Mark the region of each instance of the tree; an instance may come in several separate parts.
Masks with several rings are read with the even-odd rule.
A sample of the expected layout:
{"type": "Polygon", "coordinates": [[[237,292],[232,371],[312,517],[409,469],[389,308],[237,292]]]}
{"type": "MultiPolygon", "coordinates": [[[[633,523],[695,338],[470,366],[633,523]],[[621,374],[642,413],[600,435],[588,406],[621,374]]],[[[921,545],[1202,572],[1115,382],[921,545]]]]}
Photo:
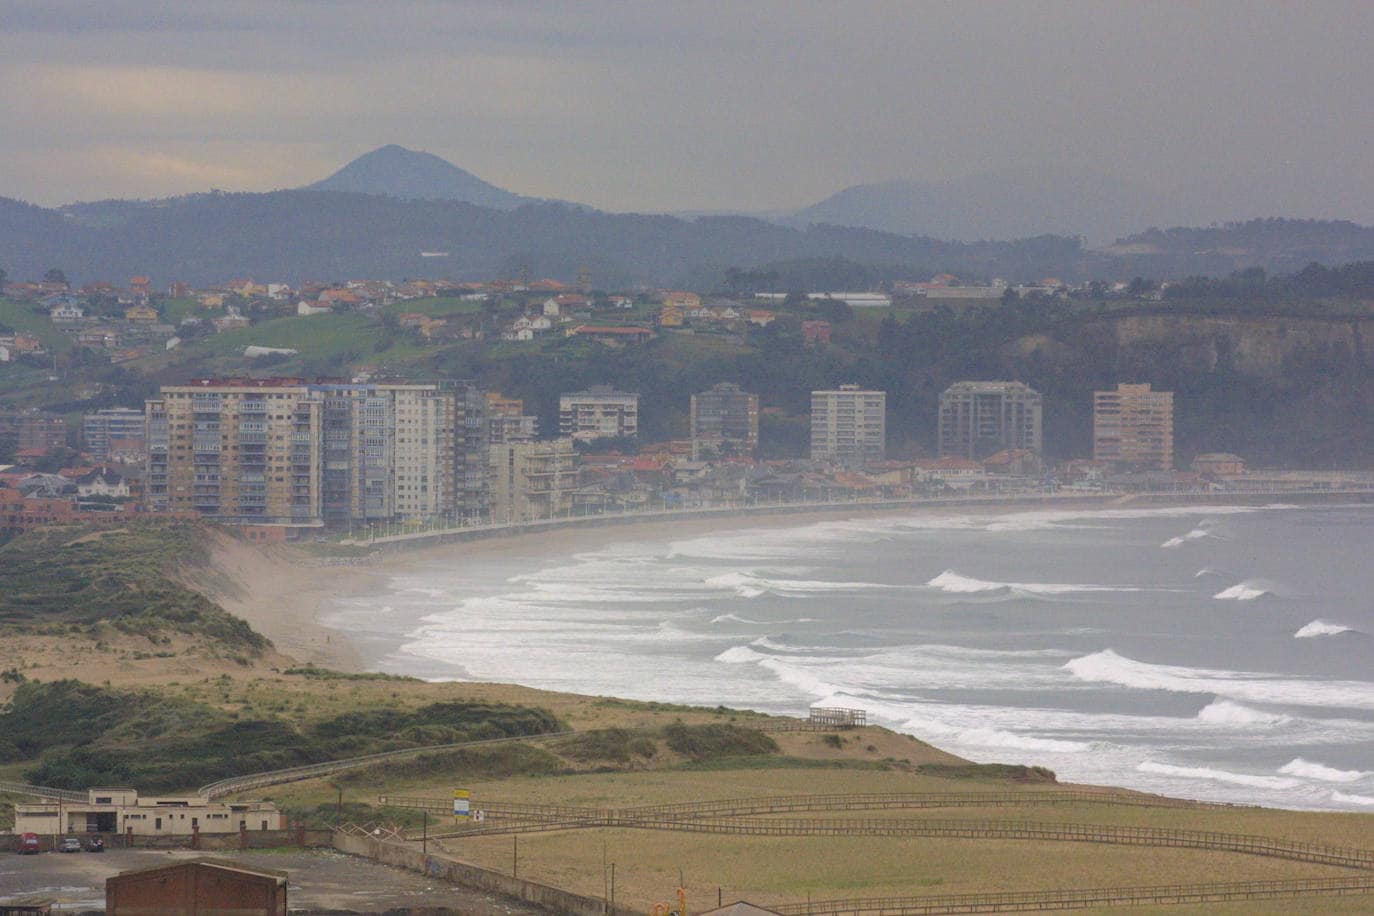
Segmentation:
{"type": "Polygon", "coordinates": [[[6,285],[8,275],[6,270],[0,267],[0,290],[6,285]]]}
{"type": "Polygon", "coordinates": [[[55,267],[50,269],[44,274],[43,281],[50,283],[60,283],[66,285],[68,281],[64,271],[55,267]]]}
{"type": "Polygon", "coordinates": [[[843,299],[826,298],[813,302],[820,316],[834,323],[841,323],[853,318],[853,308],[843,299]]]}

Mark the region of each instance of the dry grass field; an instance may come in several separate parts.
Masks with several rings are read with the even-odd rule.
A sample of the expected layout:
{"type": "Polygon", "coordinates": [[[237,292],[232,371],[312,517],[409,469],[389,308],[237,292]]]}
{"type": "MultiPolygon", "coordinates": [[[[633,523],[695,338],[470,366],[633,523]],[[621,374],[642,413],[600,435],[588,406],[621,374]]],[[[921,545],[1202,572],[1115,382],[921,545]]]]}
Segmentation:
{"type": "MultiPolygon", "coordinates": [[[[608,892],[607,864],[616,863],[616,900],[644,909],[673,895],[681,873],[694,909],[740,898],[764,904],[844,897],[967,893],[1342,876],[1349,870],[1225,852],[1039,841],[851,837],[780,837],[717,835],[637,829],[586,829],[441,840],[435,846],[463,860],[508,873],[516,857],[520,876],[599,897],[608,892]]],[[[797,763],[806,759],[864,761],[873,745],[879,759],[929,760],[940,752],[878,728],[857,731],[839,752],[818,733],[780,736],[787,758],[739,768],[690,769],[673,762],[660,769],[474,779],[458,771],[343,781],[345,801],[374,802],[379,794],[449,797],[456,786],[471,789],[474,808],[493,801],[608,807],[795,794],[1078,791],[1081,787],[1018,783],[1006,779],[933,777],[901,769],[814,768],[797,763]]],[[[1374,816],[1231,808],[1186,809],[1074,804],[1002,807],[788,814],[787,818],[963,819],[1149,826],[1263,835],[1340,846],[1374,848],[1374,816]]],[[[1243,907],[1161,908],[1158,912],[1275,913],[1354,913],[1374,910],[1374,898],[1360,897],[1251,902],[1243,907]]],[[[277,787],[273,797],[286,804],[311,805],[334,801],[336,789],[322,782],[277,787]]],[[[433,817],[431,831],[453,829],[451,819],[433,817]]]]}

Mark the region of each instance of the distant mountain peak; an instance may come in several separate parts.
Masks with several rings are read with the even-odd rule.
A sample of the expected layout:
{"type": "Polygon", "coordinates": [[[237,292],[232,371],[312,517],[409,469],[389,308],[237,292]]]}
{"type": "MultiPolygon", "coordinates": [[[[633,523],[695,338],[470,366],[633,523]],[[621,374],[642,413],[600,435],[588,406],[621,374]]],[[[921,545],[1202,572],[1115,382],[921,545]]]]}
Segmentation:
{"type": "Polygon", "coordinates": [[[434,154],[408,149],[397,144],[387,144],[358,157],[322,181],[306,186],[303,190],[341,191],[415,200],[455,200],[493,209],[514,209],[530,199],[495,186],[434,154]]]}

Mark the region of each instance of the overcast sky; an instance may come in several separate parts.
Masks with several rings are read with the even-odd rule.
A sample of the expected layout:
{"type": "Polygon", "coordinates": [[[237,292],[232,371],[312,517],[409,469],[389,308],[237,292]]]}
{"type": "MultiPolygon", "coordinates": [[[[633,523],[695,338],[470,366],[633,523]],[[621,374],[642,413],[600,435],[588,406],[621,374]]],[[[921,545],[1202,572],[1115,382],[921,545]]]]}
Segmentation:
{"type": "Polygon", "coordinates": [[[162,0],[0,0],[0,194],[48,205],[103,197],[155,197],[209,189],[266,190],[312,182],[373,147],[390,143],[433,152],[493,183],[524,194],[565,198],[613,210],[762,209],[804,206],[849,185],[895,178],[945,180],[988,171],[1085,170],[1156,188],[1171,199],[1215,199],[1221,218],[1269,213],[1374,220],[1374,95],[1370,73],[1374,2],[1348,2],[831,2],[538,3],[341,0],[162,0]]]}

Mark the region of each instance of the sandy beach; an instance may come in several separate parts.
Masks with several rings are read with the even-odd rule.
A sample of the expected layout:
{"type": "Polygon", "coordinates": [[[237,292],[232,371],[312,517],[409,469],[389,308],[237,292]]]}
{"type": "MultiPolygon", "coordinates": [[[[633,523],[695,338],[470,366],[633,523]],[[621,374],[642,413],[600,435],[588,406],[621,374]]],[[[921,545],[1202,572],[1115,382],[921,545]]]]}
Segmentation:
{"type": "MultiPolygon", "coordinates": [[[[566,527],[440,543],[422,541],[381,550],[355,560],[329,561],[292,546],[257,547],[224,535],[215,546],[215,566],[222,580],[197,583],[228,610],[271,639],[277,650],[301,662],[343,671],[362,671],[369,660],[362,656],[346,631],[328,626],[324,619],[340,600],[377,588],[389,577],[438,563],[475,564],[498,559],[526,558],[532,561],[596,549],[612,543],[695,537],[753,529],[793,528],[821,522],[917,515],[993,515],[1016,511],[1051,511],[1113,506],[1152,508],[1194,504],[1196,498],[1134,499],[1087,497],[1047,503],[1036,501],[980,501],[970,504],[915,504],[892,508],[855,507],[819,510],[748,512],[708,517],[622,521],[615,524],[566,527]]],[[[1239,497],[1236,504],[1253,502],[1239,497]]]]}
{"type": "Polygon", "coordinates": [[[752,529],[792,528],[820,522],[949,512],[997,514],[1017,504],[986,504],[971,509],[921,506],[886,509],[857,507],[851,511],[801,510],[795,513],[742,514],[709,518],[657,519],[606,526],[574,527],[448,543],[410,546],[372,555],[353,565],[329,565],[292,547],[256,547],[231,538],[221,538],[215,550],[215,567],[233,581],[233,588],[213,587],[213,599],[271,639],[277,650],[301,662],[343,671],[363,671],[367,662],[346,631],[328,626],[323,620],[338,601],[382,585],[388,577],[438,563],[475,564],[498,559],[527,558],[533,561],[601,548],[612,543],[695,537],[752,529]]]}

